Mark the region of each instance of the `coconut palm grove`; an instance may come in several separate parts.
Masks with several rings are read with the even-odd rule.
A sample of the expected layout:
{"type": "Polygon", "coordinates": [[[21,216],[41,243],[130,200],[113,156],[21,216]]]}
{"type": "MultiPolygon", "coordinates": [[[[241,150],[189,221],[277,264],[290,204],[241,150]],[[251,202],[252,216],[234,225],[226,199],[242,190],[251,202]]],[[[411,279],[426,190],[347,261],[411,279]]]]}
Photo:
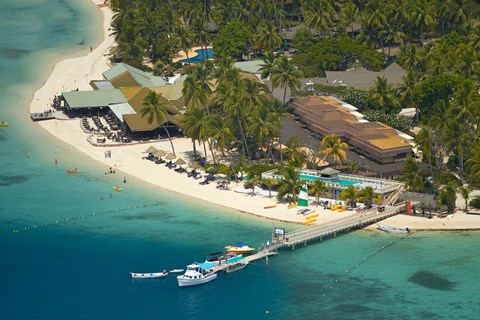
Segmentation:
{"type": "MultiPolygon", "coordinates": [[[[396,178],[405,182],[408,191],[433,195],[438,204],[453,212],[457,192],[465,199],[465,204],[480,208],[480,199],[469,199],[470,192],[480,185],[480,2],[472,0],[352,0],[337,1],[317,0],[189,0],[111,0],[107,2],[115,13],[111,30],[117,42],[113,57],[116,62],[123,62],[156,75],[187,74],[183,90],[183,101],[187,108],[180,125],[182,133],[191,139],[196,154],[195,142],[199,142],[205,155],[212,154],[208,164],[228,175],[238,177],[238,173],[244,171],[257,183],[263,183],[268,189],[275,188],[280,196],[298,193],[301,184],[294,168],[318,168],[320,159],[341,170],[362,174],[362,163],[350,160],[345,152],[350,146],[335,135],[319,137],[317,146],[305,145],[302,140],[294,137],[281,144],[282,119],[292,117],[289,98],[312,95],[331,95],[354,106],[370,121],[378,121],[414,137],[415,147],[422,152],[422,158],[408,157],[396,178]],[[400,84],[394,85],[384,77],[378,77],[367,90],[330,84],[316,84],[308,90],[301,83],[302,78],[324,77],[327,72],[362,68],[372,71],[381,71],[393,63],[400,65],[406,71],[400,84]],[[199,55],[205,57],[207,48],[214,48],[214,59],[197,63],[173,61],[179,50],[188,53],[192,47],[200,47],[199,55]],[[234,66],[235,62],[261,60],[261,79],[247,76],[234,66]],[[285,177],[282,181],[261,180],[261,172],[274,168],[281,169],[285,177]],[[414,117],[401,116],[401,109],[414,109],[414,117]],[[274,88],[279,94],[271,94],[274,88]]],[[[166,115],[160,99],[153,92],[145,102],[142,114],[151,122],[166,115]]],[[[351,186],[341,197],[349,202],[375,197],[372,190],[356,190],[351,186]]],[[[311,187],[312,195],[318,197],[327,192],[323,185],[311,187]]]]}

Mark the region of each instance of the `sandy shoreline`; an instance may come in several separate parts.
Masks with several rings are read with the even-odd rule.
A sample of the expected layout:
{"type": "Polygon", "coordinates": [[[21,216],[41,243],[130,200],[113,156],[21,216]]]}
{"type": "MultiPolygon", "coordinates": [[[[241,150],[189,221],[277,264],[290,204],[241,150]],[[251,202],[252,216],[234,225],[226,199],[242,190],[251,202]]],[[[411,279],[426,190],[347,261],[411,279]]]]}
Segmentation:
{"type": "MultiPolygon", "coordinates": [[[[183,174],[179,174],[161,165],[142,159],[145,155],[144,151],[151,145],[157,148],[170,152],[170,143],[166,141],[126,146],[110,147],[96,147],[90,144],[87,140],[88,135],[81,130],[79,118],[72,120],[51,120],[38,122],[38,125],[59,139],[108,167],[114,167],[119,170],[154,185],[195,198],[265,218],[284,222],[301,223],[305,221],[305,217],[297,214],[297,209],[288,209],[286,204],[278,204],[276,208],[264,209],[265,207],[277,203],[274,197],[270,198],[259,195],[243,194],[234,192],[235,183],[230,184],[229,190],[217,190],[215,182],[205,185],[198,184],[204,179],[195,180],[183,174]],[[111,150],[112,157],[106,159],[104,155],[106,150],[111,150]]],[[[85,56],[62,61],[57,64],[43,87],[36,92],[30,106],[30,112],[42,112],[48,109],[53,97],[62,92],[76,89],[83,90],[90,90],[89,81],[102,79],[102,72],[109,69],[108,58],[107,54],[114,41],[108,30],[113,15],[109,8],[97,8],[102,12],[104,19],[103,23],[104,39],[100,44],[85,56]]],[[[480,216],[468,215],[460,211],[452,217],[441,219],[437,218],[431,219],[401,215],[387,219],[383,223],[400,227],[407,227],[413,230],[465,230],[480,229],[480,216]]],[[[347,211],[343,212],[331,211],[312,205],[319,215],[315,224],[331,221],[356,213],[347,211]]],[[[192,155],[192,142],[188,139],[183,138],[174,140],[175,149],[178,156],[189,162],[192,155]]],[[[101,0],[91,0],[96,5],[104,2],[101,0]]],[[[199,147],[198,151],[204,150],[199,147]]]]}

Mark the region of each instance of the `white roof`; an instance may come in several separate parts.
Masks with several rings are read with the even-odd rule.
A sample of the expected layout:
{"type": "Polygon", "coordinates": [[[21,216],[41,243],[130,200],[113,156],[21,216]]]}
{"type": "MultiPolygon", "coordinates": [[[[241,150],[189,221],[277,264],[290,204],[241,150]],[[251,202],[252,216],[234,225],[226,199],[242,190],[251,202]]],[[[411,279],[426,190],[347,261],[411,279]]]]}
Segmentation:
{"type": "Polygon", "coordinates": [[[363,119],[364,117],[364,115],[357,111],[352,111],[354,112],[350,112],[351,114],[360,119],[363,119]]]}
{"type": "Polygon", "coordinates": [[[118,119],[123,122],[123,115],[126,114],[136,114],[135,110],[131,107],[129,103],[121,103],[119,104],[110,104],[109,107],[118,119]]]}
{"type": "Polygon", "coordinates": [[[349,110],[354,111],[358,110],[359,109],[350,104],[343,102],[342,101],[342,106],[349,110]]]}

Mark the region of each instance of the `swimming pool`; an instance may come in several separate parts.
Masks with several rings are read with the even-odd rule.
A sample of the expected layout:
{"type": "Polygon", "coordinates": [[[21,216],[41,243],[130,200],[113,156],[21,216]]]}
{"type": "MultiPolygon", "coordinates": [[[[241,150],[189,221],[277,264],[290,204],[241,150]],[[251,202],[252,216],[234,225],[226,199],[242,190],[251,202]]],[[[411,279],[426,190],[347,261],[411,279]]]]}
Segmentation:
{"type": "MultiPolygon", "coordinates": [[[[194,64],[199,63],[204,60],[205,52],[205,50],[199,49],[198,49],[194,51],[198,54],[194,57],[189,59],[185,59],[181,60],[180,61],[184,63],[189,63],[194,64]]],[[[206,53],[206,59],[213,59],[214,57],[214,52],[213,48],[207,48],[206,53]]]]}
{"type": "Polygon", "coordinates": [[[324,181],[324,182],[336,184],[345,187],[349,187],[347,186],[358,184],[359,182],[360,181],[345,180],[337,178],[327,178],[309,175],[303,174],[299,174],[299,178],[311,181],[320,180],[324,181]]]}

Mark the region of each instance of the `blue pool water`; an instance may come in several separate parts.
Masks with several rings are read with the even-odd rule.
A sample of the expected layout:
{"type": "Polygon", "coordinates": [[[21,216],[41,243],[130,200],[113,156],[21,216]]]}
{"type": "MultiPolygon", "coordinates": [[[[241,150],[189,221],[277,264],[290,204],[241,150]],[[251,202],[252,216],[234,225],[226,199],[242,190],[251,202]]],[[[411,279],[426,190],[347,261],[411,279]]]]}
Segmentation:
{"type": "Polygon", "coordinates": [[[348,186],[357,184],[360,182],[349,180],[345,180],[337,178],[330,179],[328,178],[321,177],[309,175],[301,174],[299,174],[299,178],[302,179],[308,180],[310,181],[321,180],[325,182],[333,183],[344,187],[348,187],[348,186]]]}
{"type": "Polygon", "coordinates": [[[129,176],[123,192],[108,197],[112,185],[122,184],[123,175],[104,175],[107,168],[55,139],[29,119],[28,107],[34,91],[43,83],[58,57],[89,51],[89,45],[98,43],[99,10],[89,1],[67,0],[49,1],[27,0],[3,0],[0,12],[0,68],[0,121],[8,121],[12,126],[0,129],[0,307],[0,320],[53,319],[84,320],[179,319],[183,320],[258,319],[336,319],[477,319],[480,312],[480,297],[478,293],[480,256],[477,252],[480,234],[474,232],[452,233],[414,233],[401,241],[394,235],[358,231],[296,249],[282,251],[266,263],[258,261],[237,272],[219,275],[218,279],[206,285],[179,289],[174,276],[158,279],[130,280],[128,272],[151,272],[184,267],[194,261],[203,261],[206,254],[238,241],[257,247],[268,240],[274,226],[285,227],[287,231],[302,227],[257,218],[219,206],[212,205],[155,187],[129,176]],[[64,170],[74,167],[81,169],[81,175],[67,175],[64,170]]]}
{"type": "Polygon", "coordinates": [[[214,49],[212,48],[207,48],[207,51],[200,49],[194,51],[198,54],[194,57],[189,59],[185,59],[181,60],[180,61],[184,63],[189,63],[194,64],[202,62],[204,60],[213,59],[214,57],[214,49]]]}

